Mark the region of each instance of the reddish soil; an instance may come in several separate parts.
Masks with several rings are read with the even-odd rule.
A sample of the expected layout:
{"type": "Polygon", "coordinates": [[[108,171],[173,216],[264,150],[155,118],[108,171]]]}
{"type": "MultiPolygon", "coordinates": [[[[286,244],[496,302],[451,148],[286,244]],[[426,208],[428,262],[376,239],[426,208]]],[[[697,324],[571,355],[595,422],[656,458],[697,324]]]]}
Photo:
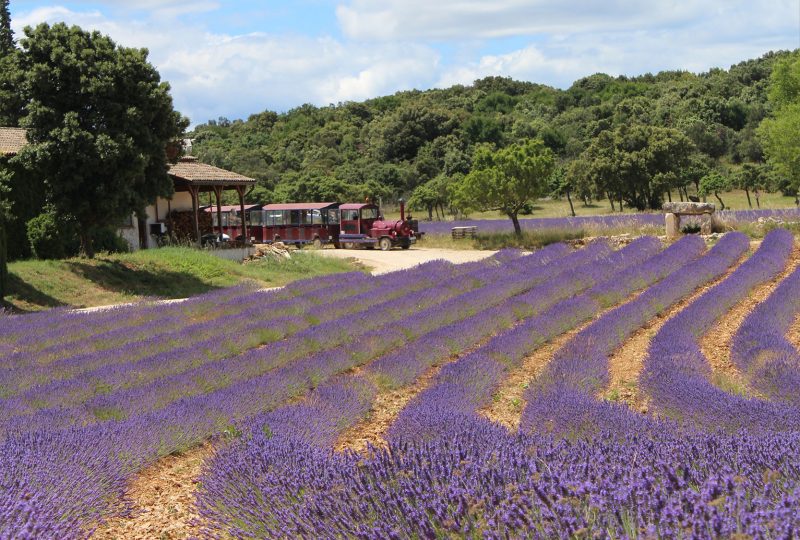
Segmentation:
{"type": "Polygon", "coordinates": [[[522,412],[525,406],[524,393],[530,382],[538,376],[552,359],[555,353],[584,328],[592,322],[590,322],[573,329],[540,346],[535,352],[525,358],[519,366],[511,371],[495,394],[491,405],[478,412],[492,421],[503,425],[512,431],[516,431],[519,427],[522,412]]]}
{"type": "Polygon", "coordinates": [[[795,320],[793,324],[790,328],[787,334],[787,338],[796,348],[800,349],[800,314],[795,320]]]}
{"type": "Polygon", "coordinates": [[[199,530],[193,523],[198,517],[194,507],[194,494],[204,462],[213,455],[213,447],[208,443],[178,455],[166,456],[137,475],[131,484],[127,495],[134,505],[134,513],[131,517],[111,519],[97,530],[91,538],[107,540],[149,540],[156,539],[171,540],[199,537],[199,530]]]}
{"type": "Polygon", "coordinates": [[[744,376],[734,364],[730,354],[732,341],[736,333],[745,319],[757,305],[767,299],[778,286],[782,280],[794,271],[800,263],[800,247],[796,247],[792,254],[786,267],[776,278],[756,288],[743,300],[737,304],[714,324],[711,330],[703,336],[700,342],[701,350],[709,361],[713,371],[712,381],[723,389],[736,393],[756,397],[758,393],[750,388],[744,376]]]}
{"type": "Polygon", "coordinates": [[[618,349],[613,353],[609,360],[609,371],[610,383],[606,390],[602,392],[600,397],[614,401],[621,401],[627,403],[631,408],[647,413],[647,406],[646,397],[641,395],[638,388],[638,380],[643,367],[644,360],[651,340],[666,322],[677,314],[712,287],[724,280],[745,260],[747,256],[741,258],[718,279],[696,289],[693,293],[664,312],[660,313],[638,330],[618,349]]]}

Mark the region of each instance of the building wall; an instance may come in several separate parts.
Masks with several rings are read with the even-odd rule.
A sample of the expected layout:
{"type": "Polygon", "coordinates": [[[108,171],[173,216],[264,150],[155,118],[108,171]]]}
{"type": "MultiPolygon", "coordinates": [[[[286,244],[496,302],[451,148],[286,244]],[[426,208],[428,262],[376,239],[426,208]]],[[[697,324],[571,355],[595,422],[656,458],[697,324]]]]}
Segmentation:
{"type": "MultiPolygon", "coordinates": [[[[187,192],[176,192],[171,199],[158,198],[155,204],[146,207],[146,215],[145,222],[147,229],[147,249],[157,247],[157,242],[155,237],[149,234],[151,224],[159,223],[163,223],[168,215],[170,210],[184,211],[192,209],[191,195],[187,192]]],[[[140,249],[139,221],[134,214],[132,217],[132,227],[119,228],[119,235],[126,240],[130,246],[132,251],[140,249]]]]}

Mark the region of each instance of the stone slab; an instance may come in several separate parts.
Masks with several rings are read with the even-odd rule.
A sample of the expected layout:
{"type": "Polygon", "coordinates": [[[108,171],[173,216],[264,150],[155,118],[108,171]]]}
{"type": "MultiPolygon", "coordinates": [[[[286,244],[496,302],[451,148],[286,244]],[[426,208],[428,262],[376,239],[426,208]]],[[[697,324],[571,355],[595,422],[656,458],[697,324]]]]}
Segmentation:
{"type": "Polygon", "coordinates": [[[679,215],[672,213],[667,213],[665,217],[666,231],[667,237],[675,238],[681,234],[680,225],[681,220],[679,215]]]}
{"type": "Polygon", "coordinates": [[[683,202],[667,202],[663,204],[662,208],[665,212],[680,215],[692,215],[713,214],[715,211],[715,205],[711,203],[683,202]]]}

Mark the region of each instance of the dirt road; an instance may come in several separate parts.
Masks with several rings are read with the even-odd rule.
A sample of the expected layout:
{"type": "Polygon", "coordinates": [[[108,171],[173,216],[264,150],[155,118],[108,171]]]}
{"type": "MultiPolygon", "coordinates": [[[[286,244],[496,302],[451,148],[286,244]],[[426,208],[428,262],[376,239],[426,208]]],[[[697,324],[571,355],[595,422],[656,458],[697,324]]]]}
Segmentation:
{"type": "Polygon", "coordinates": [[[376,275],[412,267],[416,265],[438,259],[443,259],[455,263],[471,262],[491,256],[496,251],[480,250],[459,250],[413,247],[408,250],[395,249],[388,251],[357,249],[348,250],[344,249],[335,250],[330,248],[315,252],[325,256],[340,258],[354,258],[372,269],[372,273],[376,275]]]}

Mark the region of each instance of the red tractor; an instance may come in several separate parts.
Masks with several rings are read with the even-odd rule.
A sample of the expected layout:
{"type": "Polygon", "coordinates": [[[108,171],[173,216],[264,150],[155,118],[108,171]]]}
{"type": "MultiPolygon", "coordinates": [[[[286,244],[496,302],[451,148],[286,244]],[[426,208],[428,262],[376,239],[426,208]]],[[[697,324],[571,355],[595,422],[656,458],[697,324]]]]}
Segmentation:
{"type": "Polygon", "coordinates": [[[380,213],[378,206],[368,203],[347,203],[339,205],[340,215],[340,228],[339,241],[342,247],[350,249],[360,245],[372,249],[377,245],[380,249],[386,251],[396,246],[407,249],[417,241],[412,221],[405,219],[404,200],[400,200],[400,220],[396,221],[385,220],[380,213]]]}

